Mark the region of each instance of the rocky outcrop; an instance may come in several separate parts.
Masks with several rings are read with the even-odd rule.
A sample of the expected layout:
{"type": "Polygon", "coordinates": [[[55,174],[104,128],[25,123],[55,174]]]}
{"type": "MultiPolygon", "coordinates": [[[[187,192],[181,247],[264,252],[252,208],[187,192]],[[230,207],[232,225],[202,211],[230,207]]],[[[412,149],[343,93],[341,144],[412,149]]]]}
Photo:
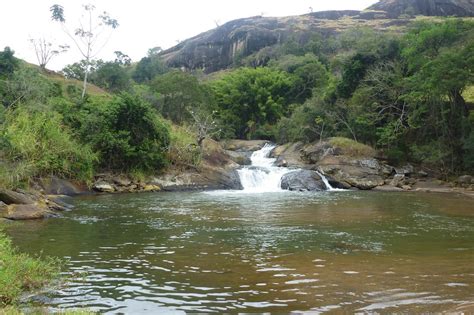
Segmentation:
{"type": "Polygon", "coordinates": [[[66,210],[65,207],[43,195],[38,193],[30,193],[22,190],[12,191],[13,190],[2,189],[0,192],[0,217],[12,220],[21,220],[40,219],[55,216],[57,216],[58,212],[66,210]]]}
{"type": "Polygon", "coordinates": [[[293,191],[321,191],[326,190],[326,187],[320,176],[317,172],[309,170],[298,170],[291,172],[284,175],[281,180],[281,185],[282,189],[293,191]]]}
{"type": "Polygon", "coordinates": [[[221,142],[221,146],[226,150],[234,151],[239,152],[251,152],[261,150],[265,145],[266,144],[271,142],[267,140],[226,140],[221,142]]]}
{"type": "MultiPolygon", "coordinates": [[[[364,11],[343,10],[339,11],[329,11],[315,12],[298,16],[278,17],[268,17],[256,16],[234,20],[181,42],[177,45],[160,53],[160,57],[166,62],[168,66],[185,70],[201,69],[206,73],[210,73],[226,69],[248,56],[256,55],[264,49],[287,42],[289,40],[297,40],[302,43],[309,41],[316,32],[320,36],[329,36],[340,33],[355,26],[368,27],[378,30],[384,30],[388,27],[394,25],[393,21],[387,20],[387,13],[381,10],[377,11],[364,11]],[[380,19],[380,23],[373,22],[380,19]]],[[[261,66],[268,62],[268,56],[264,53],[260,56],[254,59],[252,66],[261,66]]],[[[408,24],[407,20],[395,20],[396,24],[400,26],[408,24]]]]}
{"type": "Polygon", "coordinates": [[[301,156],[301,152],[304,146],[300,141],[296,143],[290,143],[278,146],[272,151],[271,156],[276,158],[276,165],[282,167],[296,167],[301,168],[305,167],[306,163],[301,156]]]}
{"type": "Polygon", "coordinates": [[[326,174],[331,176],[335,181],[363,190],[368,190],[378,186],[381,186],[385,184],[383,177],[381,175],[381,168],[377,160],[375,159],[355,158],[343,156],[327,156],[317,163],[317,167],[326,174]]]}
{"type": "Polygon", "coordinates": [[[471,0],[382,0],[368,8],[372,10],[385,11],[390,18],[396,18],[402,15],[415,16],[415,15],[434,16],[446,16],[469,17],[474,17],[474,2],[471,0]]]}

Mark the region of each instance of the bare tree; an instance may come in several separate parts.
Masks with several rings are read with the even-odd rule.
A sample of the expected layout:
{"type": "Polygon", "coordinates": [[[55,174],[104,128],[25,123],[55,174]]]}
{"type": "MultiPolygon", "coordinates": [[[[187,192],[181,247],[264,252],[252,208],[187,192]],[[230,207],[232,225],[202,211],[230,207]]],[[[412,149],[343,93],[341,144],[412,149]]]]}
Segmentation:
{"type": "Polygon", "coordinates": [[[199,108],[189,111],[193,120],[193,129],[196,134],[197,140],[198,145],[201,147],[203,141],[207,138],[211,138],[211,137],[219,135],[221,131],[218,125],[216,117],[216,111],[210,112],[199,108]]]}
{"type": "Polygon", "coordinates": [[[85,13],[78,26],[73,33],[67,27],[63,7],[57,4],[50,7],[52,20],[60,23],[64,32],[74,43],[80,53],[83,57],[87,65],[85,69],[83,85],[82,98],[84,98],[86,92],[88,80],[88,75],[90,71],[89,65],[106,45],[110,38],[112,30],[116,29],[119,25],[117,20],[110,17],[105,11],[97,16],[94,14],[95,6],[91,4],[83,5],[85,13]],[[110,31],[108,35],[106,33],[107,29],[110,31]]]}
{"type": "Polygon", "coordinates": [[[50,62],[52,58],[58,55],[67,51],[70,47],[67,45],[61,45],[55,46],[44,38],[36,38],[38,39],[31,38],[29,40],[33,47],[34,48],[38,63],[41,69],[46,69],[46,65],[50,62]]]}

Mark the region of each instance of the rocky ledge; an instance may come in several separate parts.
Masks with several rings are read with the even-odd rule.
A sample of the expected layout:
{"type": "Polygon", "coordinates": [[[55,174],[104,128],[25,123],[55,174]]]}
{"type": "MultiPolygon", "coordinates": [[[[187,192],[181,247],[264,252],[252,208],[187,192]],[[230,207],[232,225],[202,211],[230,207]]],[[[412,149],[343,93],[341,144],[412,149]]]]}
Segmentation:
{"type": "Polygon", "coordinates": [[[309,144],[297,143],[290,143],[278,146],[272,151],[272,156],[277,159],[277,165],[308,170],[297,173],[290,173],[284,177],[282,183],[285,189],[296,190],[317,190],[321,185],[317,173],[310,173],[306,171],[317,171],[325,175],[332,186],[336,188],[387,191],[418,191],[463,193],[474,197],[474,176],[467,175],[459,177],[456,182],[450,183],[437,179],[435,173],[420,166],[416,167],[410,164],[392,166],[379,156],[374,149],[351,140],[342,138],[332,138],[327,140],[309,144]]]}

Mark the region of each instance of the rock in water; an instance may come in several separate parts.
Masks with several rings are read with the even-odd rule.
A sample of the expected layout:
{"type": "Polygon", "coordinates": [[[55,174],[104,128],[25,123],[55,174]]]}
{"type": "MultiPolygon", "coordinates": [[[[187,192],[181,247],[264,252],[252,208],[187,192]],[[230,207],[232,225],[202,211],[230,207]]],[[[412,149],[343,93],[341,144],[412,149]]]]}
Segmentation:
{"type": "Polygon", "coordinates": [[[56,216],[56,214],[48,210],[44,207],[42,207],[36,204],[12,204],[7,206],[6,213],[4,216],[4,218],[12,220],[22,220],[41,219],[49,217],[56,216]]]}
{"type": "Polygon", "coordinates": [[[282,176],[281,185],[282,189],[294,191],[321,191],[326,190],[326,186],[317,172],[308,170],[300,170],[292,172],[286,174],[282,176]]]}

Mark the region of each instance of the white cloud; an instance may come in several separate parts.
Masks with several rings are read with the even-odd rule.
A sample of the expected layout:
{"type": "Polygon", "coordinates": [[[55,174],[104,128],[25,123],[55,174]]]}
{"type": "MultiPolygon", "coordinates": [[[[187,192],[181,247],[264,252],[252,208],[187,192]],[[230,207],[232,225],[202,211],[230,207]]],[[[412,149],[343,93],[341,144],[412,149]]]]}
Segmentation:
{"type": "MultiPolygon", "coordinates": [[[[120,26],[114,33],[111,39],[98,57],[107,60],[113,59],[113,52],[119,50],[129,55],[135,61],[145,56],[148,49],[157,46],[168,48],[183,40],[215,27],[216,23],[222,24],[234,19],[263,14],[267,16],[284,16],[308,13],[310,7],[315,11],[329,10],[356,9],[361,10],[376,2],[376,0],[334,0],[330,1],[310,0],[277,1],[265,0],[216,1],[206,0],[197,1],[183,0],[161,1],[139,0],[132,1],[110,0],[97,0],[92,2],[99,11],[107,11],[113,17],[119,20],[120,26]]],[[[49,7],[56,3],[64,6],[66,19],[72,29],[78,25],[79,16],[82,11],[81,6],[86,2],[75,0],[66,1],[44,0],[18,0],[2,2],[0,14],[0,49],[8,45],[16,51],[16,56],[36,64],[34,52],[27,38],[47,37],[57,43],[70,43],[58,24],[51,21],[49,7]]],[[[71,51],[53,60],[49,66],[53,69],[61,69],[64,65],[81,59],[73,48],[71,51]]]]}

